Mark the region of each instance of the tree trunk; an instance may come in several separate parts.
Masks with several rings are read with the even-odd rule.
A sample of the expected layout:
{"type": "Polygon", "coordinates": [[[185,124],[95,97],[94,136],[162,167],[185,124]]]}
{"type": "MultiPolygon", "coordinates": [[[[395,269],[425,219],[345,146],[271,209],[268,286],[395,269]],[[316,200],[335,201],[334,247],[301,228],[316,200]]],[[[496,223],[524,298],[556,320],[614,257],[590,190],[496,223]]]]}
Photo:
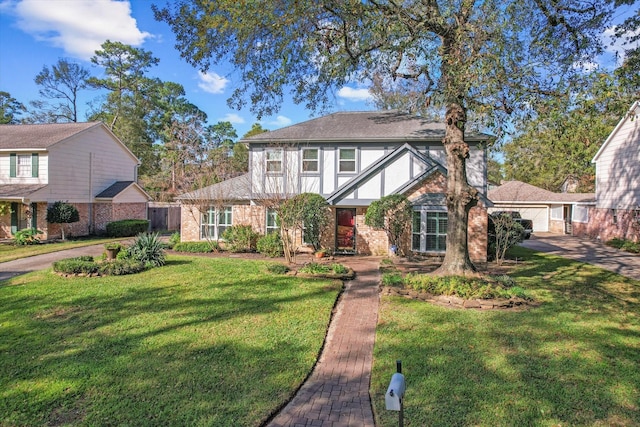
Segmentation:
{"type": "Polygon", "coordinates": [[[442,265],[433,273],[440,275],[467,275],[475,273],[476,269],[469,257],[468,244],[468,221],[470,209],[478,203],[478,191],[468,184],[466,174],[466,160],[469,156],[469,146],[464,140],[464,128],[466,120],[466,112],[460,104],[453,103],[448,106],[445,117],[446,129],[443,143],[445,147],[447,158],[447,187],[446,200],[448,212],[448,224],[446,242],[446,253],[442,265]]]}

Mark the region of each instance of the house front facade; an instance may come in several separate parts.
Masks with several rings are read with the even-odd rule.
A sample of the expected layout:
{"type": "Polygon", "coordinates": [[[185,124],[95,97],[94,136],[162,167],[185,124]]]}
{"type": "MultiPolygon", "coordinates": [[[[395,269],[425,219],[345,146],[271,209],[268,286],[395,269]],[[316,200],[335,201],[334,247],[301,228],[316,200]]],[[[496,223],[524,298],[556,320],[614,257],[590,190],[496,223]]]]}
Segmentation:
{"type": "MultiPolygon", "coordinates": [[[[444,125],[415,116],[387,111],[382,112],[345,112],[333,114],[274,131],[264,133],[239,141],[249,146],[249,171],[246,175],[182,196],[182,240],[202,240],[207,232],[219,238],[222,229],[231,225],[250,224],[257,232],[264,233],[277,229],[276,220],[268,202],[307,192],[321,194],[328,202],[331,209],[332,224],[322,237],[324,246],[338,253],[388,254],[389,242],[384,232],[367,226],[363,221],[369,204],[386,195],[406,194],[414,209],[411,232],[402,251],[431,255],[443,255],[446,249],[447,211],[445,200],[446,186],[446,155],[442,140],[445,132],[444,125]],[[194,200],[212,199],[211,208],[196,206],[194,200]]],[[[480,205],[471,210],[469,222],[469,247],[472,260],[486,262],[486,230],[487,224],[486,203],[486,149],[487,135],[469,133],[465,137],[470,146],[470,156],[467,162],[467,180],[483,195],[480,205]]],[[[304,246],[304,236],[300,236],[299,246],[304,246]]]]}
{"type": "Polygon", "coordinates": [[[590,214],[590,220],[587,226],[581,231],[583,235],[605,241],[615,238],[625,239],[633,241],[640,241],[640,99],[633,104],[602,145],[592,161],[596,166],[596,203],[590,214]]]}
{"type": "Polygon", "coordinates": [[[138,158],[101,122],[87,123],[39,124],[29,125],[0,125],[0,204],[4,207],[0,216],[0,238],[11,238],[19,229],[34,228],[42,231],[41,238],[46,239],[61,237],[60,225],[46,223],[47,207],[57,201],[63,201],[75,205],[80,214],[80,222],[65,225],[65,235],[81,236],[104,231],[107,223],[118,219],[146,219],[149,196],[137,183],[138,158]]]}

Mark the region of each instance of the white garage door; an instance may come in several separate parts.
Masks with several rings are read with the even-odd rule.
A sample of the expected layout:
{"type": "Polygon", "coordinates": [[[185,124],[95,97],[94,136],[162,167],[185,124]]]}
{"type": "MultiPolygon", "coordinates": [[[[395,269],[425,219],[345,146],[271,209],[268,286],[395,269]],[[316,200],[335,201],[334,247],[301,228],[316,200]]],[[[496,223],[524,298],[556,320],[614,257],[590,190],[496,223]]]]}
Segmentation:
{"type": "Polygon", "coordinates": [[[533,207],[529,208],[521,208],[513,209],[520,212],[522,218],[532,220],[534,233],[539,232],[548,232],[549,228],[548,209],[541,207],[533,207]]]}

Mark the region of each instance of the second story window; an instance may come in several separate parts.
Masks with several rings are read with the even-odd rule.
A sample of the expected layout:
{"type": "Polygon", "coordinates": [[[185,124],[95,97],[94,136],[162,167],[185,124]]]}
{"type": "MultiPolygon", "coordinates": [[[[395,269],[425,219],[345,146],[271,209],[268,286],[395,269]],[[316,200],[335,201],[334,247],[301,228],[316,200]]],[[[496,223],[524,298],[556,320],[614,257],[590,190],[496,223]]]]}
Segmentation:
{"type": "Polygon", "coordinates": [[[282,173],[282,167],[283,153],[282,149],[268,149],[266,152],[266,173],[282,173]]]}
{"type": "Polygon", "coordinates": [[[22,154],[10,153],[10,177],[38,177],[38,153],[28,154],[22,154]]]}
{"type": "Polygon", "coordinates": [[[318,153],[318,149],[302,149],[302,172],[318,172],[319,170],[318,153]]]}
{"type": "Polygon", "coordinates": [[[352,172],[356,172],[356,149],[339,149],[339,172],[345,172],[349,173],[352,172]]]}

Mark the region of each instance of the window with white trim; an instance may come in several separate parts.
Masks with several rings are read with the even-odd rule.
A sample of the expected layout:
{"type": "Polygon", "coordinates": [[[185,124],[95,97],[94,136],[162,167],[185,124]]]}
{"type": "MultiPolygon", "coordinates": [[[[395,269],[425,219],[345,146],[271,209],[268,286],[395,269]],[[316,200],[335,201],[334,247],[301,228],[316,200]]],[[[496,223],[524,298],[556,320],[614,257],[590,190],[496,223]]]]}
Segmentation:
{"type": "Polygon", "coordinates": [[[266,173],[277,174],[282,173],[283,151],[282,149],[266,149],[266,173]]]}
{"type": "Polygon", "coordinates": [[[349,173],[356,172],[356,149],[348,149],[340,148],[339,151],[339,172],[345,172],[349,173]]]}
{"type": "Polygon", "coordinates": [[[302,150],[302,172],[306,173],[313,172],[319,172],[319,165],[318,148],[306,148],[302,150]]]}
{"type": "Polygon", "coordinates": [[[32,155],[17,155],[17,177],[32,177],[32,155]]]}
{"type": "Polygon", "coordinates": [[[210,239],[217,240],[221,239],[223,231],[232,226],[232,206],[227,206],[219,209],[212,206],[202,214],[201,227],[201,239],[210,239]]]}
{"type": "Polygon", "coordinates": [[[412,250],[419,252],[446,252],[446,239],[448,223],[448,217],[447,212],[439,211],[429,211],[423,210],[421,211],[414,211],[412,223],[412,250]]]}
{"type": "Polygon", "coordinates": [[[588,206],[582,205],[575,205],[573,206],[572,215],[572,220],[573,222],[584,223],[588,223],[588,214],[589,210],[588,206]]]}
{"type": "Polygon", "coordinates": [[[558,205],[560,206],[552,206],[550,210],[551,219],[554,220],[558,220],[560,221],[564,219],[564,210],[562,205],[558,205]]]}
{"type": "Polygon", "coordinates": [[[275,209],[269,208],[266,211],[266,234],[268,234],[272,232],[278,232],[279,230],[279,226],[277,220],[277,212],[275,209]]]}

